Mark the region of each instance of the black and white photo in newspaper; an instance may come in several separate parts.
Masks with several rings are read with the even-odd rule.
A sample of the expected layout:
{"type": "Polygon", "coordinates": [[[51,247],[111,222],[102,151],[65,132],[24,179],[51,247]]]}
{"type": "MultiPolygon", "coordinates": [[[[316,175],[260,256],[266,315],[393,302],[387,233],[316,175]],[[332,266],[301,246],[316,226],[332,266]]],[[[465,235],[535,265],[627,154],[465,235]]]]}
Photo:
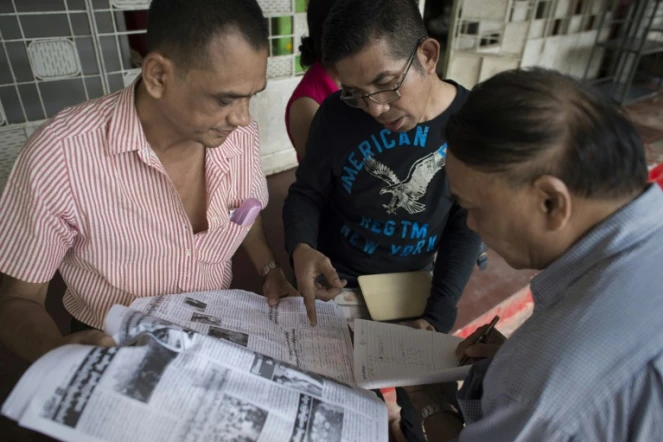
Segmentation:
{"type": "Polygon", "coordinates": [[[305,395],[300,395],[297,418],[294,426],[292,435],[289,442],[311,442],[315,441],[334,442],[341,442],[343,439],[343,428],[344,412],[343,408],[330,404],[322,402],[315,398],[305,395]]]}
{"type": "Polygon", "coordinates": [[[162,345],[158,341],[148,339],[145,345],[140,348],[144,348],[144,353],[137,363],[131,364],[123,364],[117,371],[113,377],[112,390],[129,398],[137,400],[144,403],[148,403],[170,363],[180,354],[162,345]]]}
{"type": "Polygon", "coordinates": [[[293,366],[289,366],[273,359],[262,355],[256,355],[253,363],[251,367],[251,373],[261,376],[274,382],[316,397],[322,397],[324,382],[323,378],[313,373],[307,373],[297,369],[293,366]]]}
{"type": "Polygon", "coordinates": [[[65,385],[61,386],[44,406],[43,411],[43,417],[71,428],[76,428],[101,378],[111,363],[118,351],[116,347],[108,348],[92,348],[85,357],[65,385]]]}
{"type": "Polygon", "coordinates": [[[218,339],[223,339],[241,346],[246,347],[248,346],[249,335],[246,333],[238,332],[226,329],[219,327],[210,326],[208,333],[208,336],[218,339]]]}

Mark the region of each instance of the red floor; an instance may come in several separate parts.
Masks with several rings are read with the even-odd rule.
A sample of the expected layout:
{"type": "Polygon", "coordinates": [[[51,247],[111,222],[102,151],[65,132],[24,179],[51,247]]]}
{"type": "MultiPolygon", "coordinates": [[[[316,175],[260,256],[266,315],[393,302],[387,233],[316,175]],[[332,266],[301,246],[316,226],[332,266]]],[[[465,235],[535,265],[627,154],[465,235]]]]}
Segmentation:
{"type": "Polygon", "coordinates": [[[653,98],[628,106],[627,112],[634,123],[639,133],[645,144],[650,165],[663,163],[663,92],[653,98]]]}

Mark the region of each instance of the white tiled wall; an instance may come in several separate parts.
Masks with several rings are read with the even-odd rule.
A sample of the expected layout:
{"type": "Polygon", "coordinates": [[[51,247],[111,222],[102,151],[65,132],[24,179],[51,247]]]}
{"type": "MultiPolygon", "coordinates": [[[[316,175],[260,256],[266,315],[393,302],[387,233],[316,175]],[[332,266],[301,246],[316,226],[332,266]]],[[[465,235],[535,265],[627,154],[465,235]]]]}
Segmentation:
{"type": "Polygon", "coordinates": [[[598,72],[602,52],[598,51],[588,69],[591,50],[600,31],[602,40],[607,34],[610,14],[605,7],[616,0],[457,0],[454,3],[452,34],[446,58],[446,75],[457,80],[466,87],[471,88],[477,83],[503,70],[531,66],[545,66],[582,79],[586,68],[590,79],[598,72]],[[598,29],[601,14],[606,14],[602,30],[598,29]],[[491,36],[499,41],[495,44],[487,44],[491,36]]]}
{"type": "Polygon", "coordinates": [[[262,161],[263,167],[268,175],[289,169],[297,165],[296,155],[288,137],[285,124],[285,107],[292,93],[299,81],[300,77],[285,78],[269,80],[266,90],[252,99],[250,107],[251,114],[258,123],[260,128],[262,161]]]}

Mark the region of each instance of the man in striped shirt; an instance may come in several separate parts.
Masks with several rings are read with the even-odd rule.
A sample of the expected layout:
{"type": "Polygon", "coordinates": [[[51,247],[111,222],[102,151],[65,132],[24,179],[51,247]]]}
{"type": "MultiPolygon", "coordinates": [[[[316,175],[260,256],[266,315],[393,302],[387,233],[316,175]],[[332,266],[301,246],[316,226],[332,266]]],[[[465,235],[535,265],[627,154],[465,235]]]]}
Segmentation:
{"type": "Polygon", "coordinates": [[[265,176],[261,167],[257,124],[249,118],[249,99],[265,88],[268,47],[268,33],[262,13],[255,0],[153,0],[148,15],[147,52],[142,65],[142,75],[129,88],[61,112],[35,132],[21,152],[0,201],[0,272],[4,273],[0,299],[0,341],[20,356],[32,361],[53,348],[68,343],[112,345],[112,340],[100,331],[106,313],[113,304],[128,304],[138,297],[228,288],[232,279],[231,258],[241,244],[264,280],[263,290],[272,306],[283,296],[297,293],[274,262],[274,256],[265,239],[260,216],[251,226],[233,222],[230,213],[251,197],[266,205],[268,200],[265,176]],[[58,268],[68,288],[63,302],[81,331],[63,337],[44,308],[47,286],[58,268]]]}

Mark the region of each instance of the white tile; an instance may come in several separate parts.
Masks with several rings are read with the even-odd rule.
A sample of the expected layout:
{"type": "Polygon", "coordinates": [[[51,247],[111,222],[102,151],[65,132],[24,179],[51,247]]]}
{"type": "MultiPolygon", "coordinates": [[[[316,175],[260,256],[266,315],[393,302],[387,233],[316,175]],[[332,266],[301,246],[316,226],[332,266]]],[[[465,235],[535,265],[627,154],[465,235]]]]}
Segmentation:
{"type": "Polygon", "coordinates": [[[49,80],[67,78],[77,76],[80,72],[80,64],[75,46],[72,40],[64,38],[55,38],[51,39],[45,39],[33,40],[28,46],[28,54],[33,72],[36,77],[45,80],[49,80]]]}

